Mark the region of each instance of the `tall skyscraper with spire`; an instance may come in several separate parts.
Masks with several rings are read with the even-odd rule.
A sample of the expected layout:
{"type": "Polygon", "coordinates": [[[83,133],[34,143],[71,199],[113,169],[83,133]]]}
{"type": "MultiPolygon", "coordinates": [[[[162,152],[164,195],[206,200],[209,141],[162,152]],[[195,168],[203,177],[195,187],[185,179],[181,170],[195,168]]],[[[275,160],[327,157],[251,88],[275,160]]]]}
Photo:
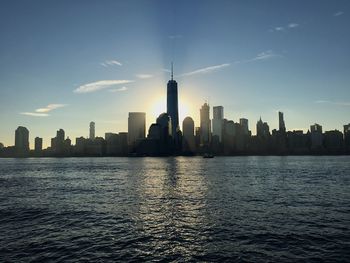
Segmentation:
{"type": "Polygon", "coordinates": [[[167,86],[167,112],[170,117],[171,117],[172,135],[174,139],[175,145],[177,147],[179,147],[180,143],[180,139],[178,135],[179,129],[178,107],[178,90],[177,83],[173,78],[173,62],[171,65],[171,80],[168,81],[167,86]]]}

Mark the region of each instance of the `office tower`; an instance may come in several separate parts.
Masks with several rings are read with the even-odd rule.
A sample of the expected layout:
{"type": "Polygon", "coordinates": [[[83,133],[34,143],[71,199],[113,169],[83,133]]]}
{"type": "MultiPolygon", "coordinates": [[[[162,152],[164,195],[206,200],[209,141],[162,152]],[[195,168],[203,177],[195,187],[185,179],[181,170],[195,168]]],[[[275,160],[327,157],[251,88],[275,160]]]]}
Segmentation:
{"type": "Polygon", "coordinates": [[[224,120],[223,106],[214,106],[213,109],[213,121],[212,119],[213,136],[217,136],[220,143],[221,141],[222,143],[223,127],[223,118],[224,120]]]}
{"type": "Polygon", "coordinates": [[[65,139],[65,133],[63,129],[59,129],[56,134],[57,143],[63,143],[65,139]]]}
{"type": "Polygon", "coordinates": [[[210,119],[209,115],[210,109],[209,105],[206,103],[204,103],[201,108],[200,111],[200,143],[203,145],[207,145],[210,143],[211,125],[210,119]]]}
{"type": "Polygon", "coordinates": [[[90,122],[89,133],[89,139],[93,140],[94,138],[95,140],[95,122],[90,122]]]}
{"type": "Polygon", "coordinates": [[[167,86],[167,114],[170,116],[171,120],[172,131],[172,135],[174,139],[175,147],[179,148],[180,139],[178,134],[179,130],[178,106],[178,90],[177,83],[173,78],[173,66],[172,64],[171,75],[171,80],[168,81],[167,86]]]}
{"type": "Polygon", "coordinates": [[[257,134],[258,137],[266,137],[270,136],[270,134],[269,127],[267,123],[262,121],[261,116],[259,121],[258,121],[256,126],[257,134]]]}
{"type": "Polygon", "coordinates": [[[323,148],[323,139],[322,126],[318,124],[314,123],[316,124],[310,126],[311,136],[311,148],[314,150],[318,150],[322,148],[323,148]]]}
{"type": "Polygon", "coordinates": [[[128,123],[128,143],[131,148],[132,151],[135,146],[136,146],[137,142],[145,138],[146,128],[146,113],[142,112],[129,112],[128,123]]]}
{"type": "Polygon", "coordinates": [[[183,151],[186,152],[190,151],[193,152],[195,151],[195,147],[194,122],[192,118],[190,117],[186,117],[183,121],[182,127],[183,135],[183,151]]]}
{"type": "Polygon", "coordinates": [[[63,153],[65,149],[65,133],[63,129],[59,129],[56,133],[56,137],[51,139],[51,150],[56,154],[63,154],[63,153]]]}
{"type": "Polygon", "coordinates": [[[241,117],[239,121],[240,121],[241,128],[243,135],[249,135],[248,119],[242,118],[241,117]]]}
{"type": "Polygon", "coordinates": [[[284,119],[283,112],[278,112],[279,118],[279,131],[284,133],[285,131],[286,133],[286,129],[284,119]]]}
{"type": "Polygon", "coordinates": [[[19,154],[25,154],[29,152],[29,132],[27,128],[20,126],[16,129],[15,134],[15,145],[16,153],[19,154]]]}
{"type": "Polygon", "coordinates": [[[39,152],[43,150],[42,149],[43,139],[38,137],[36,137],[35,140],[35,152],[39,152]]]}

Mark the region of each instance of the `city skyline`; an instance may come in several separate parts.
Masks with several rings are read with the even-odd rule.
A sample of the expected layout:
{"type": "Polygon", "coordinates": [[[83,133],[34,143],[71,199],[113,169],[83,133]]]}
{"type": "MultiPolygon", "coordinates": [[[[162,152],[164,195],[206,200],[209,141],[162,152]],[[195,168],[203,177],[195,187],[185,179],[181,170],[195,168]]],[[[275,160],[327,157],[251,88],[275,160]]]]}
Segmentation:
{"type": "Polygon", "coordinates": [[[43,138],[43,147],[47,147],[56,130],[63,128],[72,139],[80,136],[89,137],[88,126],[91,120],[96,121],[96,136],[103,136],[105,132],[127,132],[127,112],[146,112],[146,128],[150,126],[161,112],[166,112],[166,92],[164,85],[169,78],[171,60],[175,63],[175,77],[179,87],[179,126],[187,115],[194,119],[195,127],[199,126],[199,109],[207,99],[211,107],[222,105],[225,110],[225,118],[238,122],[240,118],[248,118],[250,130],[256,135],[255,123],[261,118],[269,124],[271,130],[278,129],[279,125],[276,115],[278,111],[285,112],[286,130],[303,129],[305,133],[313,123],[321,124],[324,130],[341,129],[349,122],[350,94],[348,87],[350,73],[348,60],[350,41],[348,31],[350,5],[347,1],[306,3],[300,1],[281,3],[273,0],[269,5],[224,1],[219,6],[212,1],[181,1],[175,6],[169,1],[131,1],[127,3],[107,1],[102,5],[92,2],[84,4],[63,2],[51,4],[35,1],[17,4],[13,1],[3,3],[0,17],[3,27],[3,40],[0,44],[0,123],[0,142],[7,146],[14,144],[14,130],[19,126],[27,127],[30,131],[31,149],[36,136],[43,138]],[[15,13],[18,20],[12,20],[15,13]]]}

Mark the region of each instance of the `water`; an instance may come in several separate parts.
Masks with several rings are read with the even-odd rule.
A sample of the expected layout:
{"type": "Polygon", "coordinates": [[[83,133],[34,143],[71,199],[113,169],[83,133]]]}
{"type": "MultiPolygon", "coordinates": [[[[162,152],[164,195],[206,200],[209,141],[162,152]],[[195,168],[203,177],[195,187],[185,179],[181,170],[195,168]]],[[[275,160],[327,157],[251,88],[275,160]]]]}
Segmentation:
{"type": "Polygon", "coordinates": [[[179,158],[120,158],[0,159],[0,261],[20,262],[43,261],[59,262],[80,261],[100,262],[131,261],[204,261],[291,262],[350,261],[350,157],[226,157],[210,159],[177,157],[179,158]]]}

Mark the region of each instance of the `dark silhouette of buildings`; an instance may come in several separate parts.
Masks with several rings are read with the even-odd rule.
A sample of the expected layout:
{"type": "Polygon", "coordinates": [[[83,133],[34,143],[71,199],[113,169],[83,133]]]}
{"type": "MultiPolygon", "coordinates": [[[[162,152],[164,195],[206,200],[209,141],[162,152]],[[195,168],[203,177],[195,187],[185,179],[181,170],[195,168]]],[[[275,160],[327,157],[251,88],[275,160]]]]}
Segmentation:
{"type": "Polygon", "coordinates": [[[268,126],[267,122],[263,122],[260,116],[260,120],[257,122],[256,129],[257,133],[257,137],[266,138],[268,138],[270,135],[269,124],[268,126]]]}
{"type": "Polygon", "coordinates": [[[18,156],[23,156],[28,154],[29,152],[29,132],[27,128],[22,126],[20,126],[16,129],[15,134],[15,151],[18,156]]]}
{"type": "Polygon", "coordinates": [[[134,152],[138,144],[145,138],[146,130],[146,113],[142,112],[129,112],[128,123],[128,144],[131,152],[134,152]]]}
{"type": "Polygon", "coordinates": [[[182,127],[183,135],[183,144],[182,149],[185,154],[191,154],[195,153],[196,149],[195,137],[194,132],[194,122],[192,118],[190,117],[186,117],[183,121],[182,127]]]}
{"type": "Polygon", "coordinates": [[[286,128],[285,125],[283,112],[278,112],[279,118],[279,130],[281,133],[285,133],[286,132],[286,128]]]}
{"type": "Polygon", "coordinates": [[[95,122],[90,122],[89,129],[89,139],[94,140],[95,138],[95,122]]]}
{"type": "Polygon", "coordinates": [[[322,126],[315,123],[315,124],[310,126],[311,135],[311,150],[314,152],[323,152],[324,149],[323,144],[323,139],[322,126]]]}
{"type": "Polygon", "coordinates": [[[209,104],[205,103],[204,103],[201,108],[200,111],[200,143],[201,147],[208,147],[210,143],[211,128],[210,113],[210,109],[209,104]]]}
{"type": "Polygon", "coordinates": [[[59,129],[56,133],[56,137],[52,138],[51,141],[51,154],[55,156],[67,156],[71,155],[71,141],[69,138],[65,139],[65,133],[63,129],[59,129]]]}
{"type": "Polygon", "coordinates": [[[175,149],[178,151],[182,150],[181,149],[181,135],[179,126],[178,107],[178,88],[177,83],[173,78],[173,65],[172,63],[171,75],[171,79],[168,81],[167,86],[167,113],[169,116],[171,120],[172,137],[173,137],[175,149]]]}
{"type": "Polygon", "coordinates": [[[214,106],[213,109],[213,120],[212,118],[213,138],[217,137],[216,138],[216,139],[220,144],[222,141],[223,133],[224,115],[224,110],[223,106],[214,106]]]}
{"type": "Polygon", "coordinates": [[[334,130],[323,132],[321,124],[310,125],[310,130],[306,133],[301,130],[287,131],[283,113],[278,111],[278,130],[274,129],[271,134],[268,122],[263,122],[261,116],[256,125],[256,135],[252,136],[248,123],[248,119],[240,117],[239,122],[225,119],[223,106],[213,106],[213,120],[210,119],[210,107],[206,101],[200,108],[200,127],[196,127],[192,118],[188,116],[182,121],[183,136],[179,127],[178,114],[178,88],[177,83],[173,78],[173,70],[171,71],[171,79],[167,84],[167,113],[160,114],[155,123],[151,124],[146,138],[146,114],[142,112],[129,112],[128,121],[128,132],[110,133],[105,133],[105,138],[95,136],[95,123],[90,121],[89,138],[77,137],[73,147],[70,139],[65,137],[65,133],[63,129],[58,130],[55,137],[51,139],[51,147],[42,150],[43,138],[36,137],[34,143],[34,150],[30,151],[29,144],[29,130],[25,127],[19,126],[15,132],[15,145],[7,147],[0,143],[0,157],[32,157],[51,156],[55,157],[78,156],[152,156],[191,155],[208,153],[213,153],[217,155],[248,155],[252,154],[261,155],[283,155],[290,154],[294,155],[309,154],[350,154],[350,124],[344,125],[344,132],[334,130]]]}
{"type": "Polygon", "coordinates": [[[36,137],[34,143],[35,143],[35,147],[34,149],[36,153],[41,153],[43,144],[43,139],[38,137],[36,137]]]}

